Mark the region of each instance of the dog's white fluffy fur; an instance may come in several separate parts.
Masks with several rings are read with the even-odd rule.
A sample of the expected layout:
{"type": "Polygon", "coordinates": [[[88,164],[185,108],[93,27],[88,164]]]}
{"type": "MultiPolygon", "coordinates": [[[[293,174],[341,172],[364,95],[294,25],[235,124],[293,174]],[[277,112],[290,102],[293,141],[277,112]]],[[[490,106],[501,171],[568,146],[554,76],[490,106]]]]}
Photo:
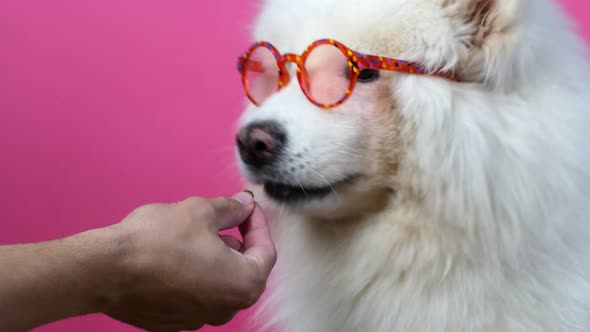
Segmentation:
{"type": "MultiPolygon", "coordinates": [[[[443,67],[462,75],[463,83],[432,77],[386,73],[375,83],[357,86],[352,98],[339,108],[325,112],[308,103],[295,81],[258,107],[249,107],[240,124],[269,120],[279,121],[287,130],[289,158],[284,158],[282,182],[311,187],[334,183],[350,174],[362,174],[354,183],[334,188],[333,195],[301,204],[265,204],[269,215],[275,206],[274,234],[278,247],[279,258],[265,318],[288,332],[547,331],[590,332],[590,78],[583,44],[572,31],[570,20],[553,0],[265,0],[255,26],[255,39],[272,42],[282,53],[301,53],[314,39],[333,38],[360,52],[420,62],[431,68],[443,67]]],[[[245,175],[255,179],[259,176],[242,164],[245,175]]]]}

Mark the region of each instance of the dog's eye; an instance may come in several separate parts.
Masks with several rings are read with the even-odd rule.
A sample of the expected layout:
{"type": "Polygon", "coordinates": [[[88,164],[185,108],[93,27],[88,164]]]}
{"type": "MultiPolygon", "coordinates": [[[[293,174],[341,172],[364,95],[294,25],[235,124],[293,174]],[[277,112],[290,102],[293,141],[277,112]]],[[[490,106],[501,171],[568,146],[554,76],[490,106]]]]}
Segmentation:
{"type": "Polygon", "coordinates": [[[358,78],[358,82],[362,83],[366,83],[374,81],[378,79],[380,75],[380,71],[379,70],[371,69],[364,69],[360,71],[358,78]]]}

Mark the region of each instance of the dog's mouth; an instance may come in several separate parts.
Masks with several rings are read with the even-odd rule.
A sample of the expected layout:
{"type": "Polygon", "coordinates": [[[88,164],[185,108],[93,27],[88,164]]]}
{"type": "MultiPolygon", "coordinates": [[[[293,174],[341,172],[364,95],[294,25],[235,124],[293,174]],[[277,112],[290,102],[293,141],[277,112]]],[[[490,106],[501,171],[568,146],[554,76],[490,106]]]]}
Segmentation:
{"type": "Polygon", "coordinates": [[[308,187],[301,185],[294,185],[271,181],[264,182],[264,189],[267,195],[272,199],[280,202],[289,203],[294,203],[320,199],[324,198],[332,194],[337,194],[337,190],[349,185],[357,179],[360,175],[355,175],[344,178],[345,179],[328,184],[326,186],[308,187]]]}

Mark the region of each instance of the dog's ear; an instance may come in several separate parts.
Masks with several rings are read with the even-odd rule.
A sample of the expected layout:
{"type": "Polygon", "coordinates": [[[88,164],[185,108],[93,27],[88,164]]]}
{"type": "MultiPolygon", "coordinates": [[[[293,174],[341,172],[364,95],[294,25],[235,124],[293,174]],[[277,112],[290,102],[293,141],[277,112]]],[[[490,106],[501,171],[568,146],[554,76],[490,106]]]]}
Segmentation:
{"type": "Polygon", "coordinates": [[[462,18],[470,27],[472,31],[470,45],[477,47],[482,47],[488,40],[496,35],[504,35],[510,33],[511,28],[516,24],[518,13],[522,6],[527,0],[447,0],[445,1],[458,3],[462,18]]]}
{"type": "Polygon", "coordinates": [[[505,76],[510,74],[510,56],[518,44],[519,36],[518,29],[520,14],[527,2],[537,0],[445,0],[448,4],[453,6],[465,27],[464,31],[468,31],[467,35],[462,36],[462,41],[468,48],[470,54],[461,67],[463,77],[471,81],[481,81],[494,84],[509,78],[505,76]]]}

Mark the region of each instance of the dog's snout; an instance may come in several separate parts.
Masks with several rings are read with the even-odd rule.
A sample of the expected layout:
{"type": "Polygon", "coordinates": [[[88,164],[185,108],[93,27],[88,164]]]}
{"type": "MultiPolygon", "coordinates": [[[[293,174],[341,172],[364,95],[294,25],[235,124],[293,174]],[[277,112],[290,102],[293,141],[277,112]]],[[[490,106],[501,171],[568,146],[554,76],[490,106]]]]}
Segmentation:
{"type": "Polygon", "coordinates": [[[241,129],[237,137],[237,142],[241,159],[247,164],[254,167],[259,168],[272,164],[280,155],[286,142],[286,134],[282,127],[277,122],[257,122],[249,125],[241,129]]]}

